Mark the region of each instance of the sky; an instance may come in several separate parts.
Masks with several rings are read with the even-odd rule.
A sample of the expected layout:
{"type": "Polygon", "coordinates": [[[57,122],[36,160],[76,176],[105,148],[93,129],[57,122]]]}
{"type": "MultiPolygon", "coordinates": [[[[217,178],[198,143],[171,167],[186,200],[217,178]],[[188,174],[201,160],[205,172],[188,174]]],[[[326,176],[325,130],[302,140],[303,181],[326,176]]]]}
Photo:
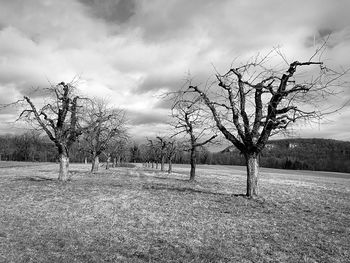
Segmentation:
{"type": "MultiPolygon", "coordinates": [[[[166,123],[169,117],[169,103],[162,100],[161,93],[180,88],[189,74],[200,83],[215,73],[214,69],[225,73],[234,60],[243,60],[256,54],[266,52],[278,46],[289,61],[309,59],[316,47],[329,35],[328,48],[325,54],[326,62],[345,68],[350,67],[350,0],[298,0],[292,1],[262,0],[111,0],[0,0],[0,104],[8,104],[32,93],[35,87],[46,87],[51,83],[68,82],[79,77],[78,88],[82,94],[106,98],[112,105],[126,110],[129,120],[130,134],[138,139],[164,134],[168,129],[166,123]]],[[[316,125],[299,125],[291,134],[296,137],[311,137],[350,140],[350,109],[347,105],[342,110],[316,125]]],[[[3,109],[0,113],[0,134],[22,132],[21,123],[13,122],[17,118],[15,110],[3,109]]],[[[340,103],[350,98],[350,88],[344,91],[338,99],[340,103]]]]}

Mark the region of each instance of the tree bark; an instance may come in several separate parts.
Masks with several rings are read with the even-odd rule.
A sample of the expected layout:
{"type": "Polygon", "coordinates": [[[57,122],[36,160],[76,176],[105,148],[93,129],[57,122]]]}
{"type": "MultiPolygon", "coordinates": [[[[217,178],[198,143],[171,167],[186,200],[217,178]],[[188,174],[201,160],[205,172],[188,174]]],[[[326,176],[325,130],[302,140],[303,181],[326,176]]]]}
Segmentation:
{"type": "Polygon", "coordinates": [[[190,160],[190,164],[191,168],[190,173],[190,179],[188,180],[193,181],[195,180],[196,161],[196,150],[194,146],[192,149],[191,147],[190,160]]]}
{"type": "Polygon", "coordinates": [[[258,182],[259,176],[259,169],[260,171],[259,162],[259,155],[255,153],[251,154],[246,154],[245,156],[246,160],[247,172],[247,189],[246,196],[252,198],[258,196],[259,192],[258,182]]]}
{"type": "Polygon", "coordinates": [[[116,166],[116,156],[115,158],[114,156],[113,161],[112,167],[115,168],[116,166]]]}
{"type": "Polygon", "coordinates": [[[165,156],[162,156],[161,161],[161,171],[164,171],[165,161],[165,156]]]}
{"type": "Polygon", "coordinates": [[[169,158],[169,163],[168,172],[169,174],[172,173],[172,160],[173,159],[169,158]]]}
{"type": "Polygon", "coordinates": [[[87,157],[84,158],[84,163],[87,164],[88,162],[87,157]]]}
{"type": "Polygon", "coordinates": [[[99,156],[95,154],[93,154],[92,159],[92,165],[91,172],[97,172],[99,169],[99,156]]]}
{"type": "Polygon", "coordinates": [[[69,158],[67,153],[60,153],[59,156],[60,166],[58,180],[61,181],[66,182],[68,180],[69,162],[69,158]]]}
{"type": "Polygon", "coordinates": [[[111,158],[112,157],[108,156],[106,162],[106,169],[107,171],[110,167],[110,162],[111,158]]]}

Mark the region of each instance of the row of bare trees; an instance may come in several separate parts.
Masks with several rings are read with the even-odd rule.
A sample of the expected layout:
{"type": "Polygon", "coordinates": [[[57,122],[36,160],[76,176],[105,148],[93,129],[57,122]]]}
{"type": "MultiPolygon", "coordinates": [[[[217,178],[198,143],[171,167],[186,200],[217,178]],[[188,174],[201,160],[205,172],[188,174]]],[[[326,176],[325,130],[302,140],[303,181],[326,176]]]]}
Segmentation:
{"type": "Polygon", "coordinates": [[[173,159],[178,152],[182,150],[182,146],[180,143],[169,137],[170,138],[160,136],[156,136],[156,138],[154,139],[147,138],[147,143],[148,144],[144,145],[143,151],[144,151],[143,155],[146,157],[143,164],[147,167],[154,168],[158,169],[158,165],[160,164],[160,170],[165,172],[165,163],[168,163],[168,173],[172,173],[172,163],[173,159]]]}
{"type": "Polygon", "coordinates": [[[95,99],[84,98],[76,94],[76,89],[72,84],[62,82],[56,85],[53,85],[46,90],[48,93],[47,101],[39,108],[35,105],[33,101],[29,96],[25,96],[23,101],[26,106],[20,115],[20,118],[24,118],[32,124],[37,124],[39,129],[43,130],[51,141],[55,144],[59,157],[60,167],[58,179],[66,182],[69,178],[69,153],[74,143],[79,143],[80,149],[91,155],[92,159],[92,172],[97,171],[99,166],[99,158],[101,154],[105,154],[107,158],[107,169],[112,153],[115,157],[115,162],[120,159],[122,152],[126,146],[127,135],[126,128],[126,120],[124,111],[112,108],[107,105],[106,101],[95,99]]]}
{"type": "MultiPolygon", "coordinates": [[[[246,196],[255,198],[259,193],[259,155],[271,137],[282,132],[286,132],[296,121],[302,120],[307,121],[318,120],[335,111],[325,103],[344,83],[340,83],[341,77],[346,74],[347,70],[336,71],[326,67],[320,58],[316,60],[323,50],[319,49],[309,59],[303,62],[295,61],[291,63],[277,50],[265,56],[257,56],[246,63],[233,66],[222,74],[217,72],[213,78],[204,84],[194,84],[191,78],[181,90],[166,94],[172,100],[172,112],[174,133],[166,137],[159,136],[154,139],[149,139],[144,151],[147,151],[147,163],[160,163],[162,172],[165,168],[165,161],[169,163],[169,173],[172,169],[172,160],[178,151],[190,151],[191,162],[190,181],[195,180],[196,156],[198,148],[210,143],[216,143],[220,135],[237,148],[246,160],[247,174],[247,185],[246,196]],[[282,62],[272,63],[279,58],[282,62]]],[[[69,151],[73,144],[80,138],[81,149],[92,155],[92,171],[97,171],[100,155],[105,154],[109,163],[111,156],[120,156],[124,150],[127,138],[125,126],[126,122],[124,111],[107,107],[105,102],[80,97],[76,93],[73,85],[62,82],[47,89],[53,98],[38,109],[28,96],[23,97],[28,107],[19,115],[30,121],[37,123],[55,145],[59,154],[60,164],[59,180],[66,181],[68,177],[69,151]]]]}

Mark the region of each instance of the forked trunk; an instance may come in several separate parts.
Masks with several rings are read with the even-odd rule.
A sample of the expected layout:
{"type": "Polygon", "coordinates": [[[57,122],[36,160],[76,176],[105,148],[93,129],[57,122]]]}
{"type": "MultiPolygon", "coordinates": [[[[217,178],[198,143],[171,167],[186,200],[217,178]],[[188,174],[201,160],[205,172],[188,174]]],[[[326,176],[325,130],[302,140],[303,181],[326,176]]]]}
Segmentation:
{"type": "Polygon", "coordinates": [[[58,180],[61,181],[65,182],[66,181],[70,178],[68,178],[69,162],[69,159],[68,154],[64,153],[60,153],[59,158],[60,164],[59,175],[58,180]]]}
{"type": "Polygon", "coordinates": [[[190,158],[190,167],[191,165],[190,174],[190,181],[194,181],[195,179],[196,162],[196,149],[194,148],[191,149],[190,158]]]}
{"type": "Polygon", "coordinates": [[[93,155],[92,160],[92,165],[91,172],[97,172],[99,168],[99,156],[97,155],[93,155]]]}
{"type": "Polygon", "coordinates": [[[251,154],[246,154],[245,156],[246,160],[247,172],[247,189],[246,196],[249,197],[253,198],[257,196],[258,196],[259,192],[258,184],[259,174],[259,155],[255,153],[251,154]]]}

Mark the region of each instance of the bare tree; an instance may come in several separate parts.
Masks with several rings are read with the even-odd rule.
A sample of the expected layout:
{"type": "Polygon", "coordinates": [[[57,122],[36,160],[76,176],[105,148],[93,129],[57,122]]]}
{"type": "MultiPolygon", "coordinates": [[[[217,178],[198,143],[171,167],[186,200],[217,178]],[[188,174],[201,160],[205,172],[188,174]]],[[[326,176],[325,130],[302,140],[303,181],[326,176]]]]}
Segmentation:
{"type": "Polygon", "coordinates": [[[147,138],[148,143],[147,144],[148,152],[147,150],[148,157],[147,155],[148,162],[152,163],[151,164],[151,168],[155,168],[158,169],[158,166],[160,158],[160,151],[159,146],[156,141],[155,143],[154,140],[150,139],[147,138]],[[156,167],[153,166],[155,165],[156,167]]]}
{"type": "MultiPolygon", "coordinates": [[[[109,107],[105,101],[100,99],[95,99],[89,101],[86,113],[85,121],[88,127],[84,134],[84,138],[87,143],[88,151],[90,152],[92,159],[92,165],[91,172],[95,172],[98,171],[99,165],[99,157],[104,151],[108,150],[108,146],[112,139],[125,137],[126,131],[125,125],[126,121],[125,114],[123,110],[113,108],[109,107]]],[[[107,159],[110,158],[110,154],[106,154],[107,159]]]]}
{"type": "Polygon", "coordinates": [[[68,181],[69,155],[69,150],[72,145],[82,133],[82,129],[78,122],[79,96],[74,94],[74,86],[71,84],[62,82],[57,85],[48,88],[49,93],[53,96],[52,102],[46,104],[38,110],[32,101],[28,96],[24,96],[24,100],[30,107],[22,111],[19,118],[26,118],[29,122],[39,124],[40,129],[44,130],[50,139],[56,146],[59,154],[60,166],[58,180],[63,181],[68,181]]]}
{"type": "Polygon", "coordinates": [[[172,162],[177,153],[182,149],[182,144],[179,142],[172,139],[173,140],[168,140],[166,151],[166,155],[168,162],[168,172],[169,174],[172,173],[172,162]]]}
{"type": "Polygon", "coordinates": [[[127,145],[128,140],[127,136],[123,135],[125,136],[115,138],[109,145],[108,148],[111,155],[113,159],[113,167],[120,166],[122,159],[124,159],[126,158],[126,154],[128,150],[128,143],[127,145]]]}
{"type": "Polygon", "coordinates": [[[213,134],[212,124],[210,123],[210,119],[204,110],[204,105],[201,98],[193,98],[190,93],[182,91],[173,94],[172,117],[174,118],[173,127],[175,128],[175,132],[172,137],[183,135],[186,139],[188,147],[187,148],[190,152],[190,163],[191,167],[190,172],[190,181],[195,181],[195,174],[197,159],[197,154],[198,148],[207,144],[213,141],[217,136],[215,133],[213,134]]]}
{"type": "Polygon", "coordinates": [[[157,140],[156,145],[160,162],[161,164],[161,171],[164,171],[165,167],[165,162],[167,154],[167,147],[168,143],[165,137],[157,136],[156,138],[157,140]]]}
{"type": "Polygon", "coordinates": [[[259,174],[259,155],[264,148],[269,138],[274,135],[287,129],[293,123],[300,120],[306,120],[319,119],[330,112],[325,112],[325,102],[330,95],[334,94],[335,88],[340,85],[339,80],[347,71],[337,72],[326,67],[322,61],[313,61],[315,54],[307,61],[303,62],[295,61],[289,64],[283,55],[277,52],[286,64],[283,68],[271,67],[272,59],[271,53],[264,57],[258,56],[246,64],[236,67],[232,67],[224,74],[217,73],[213,82],[204,88],[189,83],[187,92],[197,94],[204,102],[210,111],[218,129],[245,157],[247,169],[247,188],[246,195],[253,198],[259,194],[258,182],[259,174]]]}

